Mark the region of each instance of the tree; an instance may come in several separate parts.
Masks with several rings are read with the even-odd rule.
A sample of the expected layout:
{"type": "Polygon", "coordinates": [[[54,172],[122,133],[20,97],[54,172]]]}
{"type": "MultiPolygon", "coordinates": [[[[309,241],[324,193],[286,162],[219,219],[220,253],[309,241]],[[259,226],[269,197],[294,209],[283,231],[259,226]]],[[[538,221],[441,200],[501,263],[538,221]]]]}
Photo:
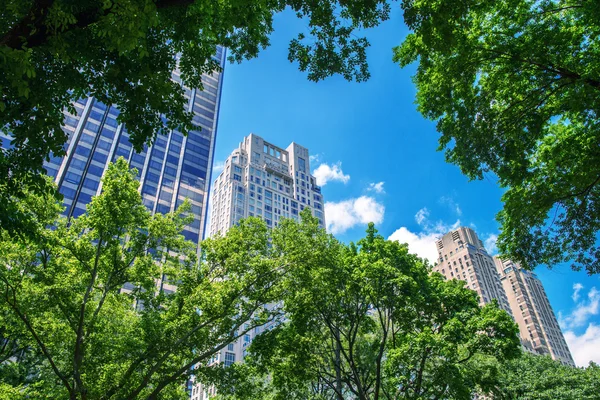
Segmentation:
{"type": "Polygon", "coordinates": [[[432,1],[428,0],[402,1],[405,22],[412,31],[395,51],[395,59],[402,67],[418,61],[416,76],[418,110],[426,117],[436,121],[440,134],[440,149],[446,149],[446,160],[457,165],[470,179],[482,179],[487,171],[496,174],[502,187],[508,188],[503,196],[504,207],[497,217],[502,226],[498,244],[501,253],[520,262],[529,269],[541,264],[551,265],[573,259],[573,269],[585,268],[589,274],[600,272],[600,250],[597,239],[600,228],[600,126],[597,119],[600,106],[600,41],[600,2],[584,0],[432,1]]]}
{"type": "Polygon", "coordinates": [[[476,293],[464,287],[464,283],[456,280],[447,281],[438,273],[431,274],[427,264],[410,253],[405,245],[383,239],[370,224],[365,238],[356,244],[344,245],[317,228],[317,222],[305,211],[302,224],[287,221],[273,234],[273,247],[289,262],[289,270],[283,281],[283,306],[286,322],[254,339],[247,364],[232,368],[226,385],[218,389],[223,399],[370,399],[470,399],[476,390],[487,391],[492,389],[498,374],[496,362],[517,356],[520,352],[517,327],[509,315],[494,304],[479,307],[476,293]]]}
{"type": "Polygon", "coordinates": [[[151,215],[142,203],[135,170],[129,170],[123,158],[109,167],[103,180],[103,192],[90,203],[85,214],[67,224],[65,220],[58,217],[60,207],[53,198],[29,193],[38,223],[36,234],[12,239],[5,231],[0,239],[0,332],[6,353],[1,366],[0,391],[1,398],[106,399],[186,399],[184,384],[194,369],[207,375],[218,372],[219,367],[209,365],[210,359],[228,344],[252,329],[277,317],[276,310],[270,311],[264,306],[272,300],[280,269],[271,254],[268,230],[262,222],[250,219],[231,229],[226,236],[202,242],[203,258],[198,262],[194,243],[186,241],[180,233],[189,220],[186,216],[187,204],[167,215],[151,215]]]}
{"type": "Polygon", "coordinates": [[[289,61],[297,61],[300,69],[308,72],[308,79],[317,81],[333,74],[341,74],[347,79],[361,81],[369,77],[365,53],[368,41],[353,34],[358,29],[373,26],[388,18],[389,8],[385,0],[318,1],[284,0],[254,1],[250,0],[7,0],[2,3],[0,19],[0,132],[9,136],[0,152],[0,227],[13,228],[20,220],[5,217],[14,214],[15,205],[28,189],[51,190],[39,175],[45,158],[64,154],[65,135],[61,127],[65,110],[72,110],[72,102],[90,94],[106,104],[115,104],[119,110],[119,121],[126,124],[132,144],[138,151],[162,130],[176,128],[185,133],[191,128],[191,114],[185,111],[183,89],[177,82],[171,81],[171,72],[178,65],[183,83],[191,87],[202,87],[202,75],[220,67],[212,58],[217,45],[226,46],[230,60],[238,62],[257,56],[260,50],[268,46],[274,14],[289,8],[307,21],[307,29],[290,42],[289,61]]]}
{"type": "Polygon", "coordinates": [[[564,365],[546,356],[539,356],[525,353],[520,357],[505,363],[502,367],[502,371],[498,393],[493,397],[503,400],[523,399],[548,400],[560,399],[567,400],[590,400],[598,398],[598,385],[600,381],[600,367],[592,362],[587,368],[577,368],[564,365]]]}

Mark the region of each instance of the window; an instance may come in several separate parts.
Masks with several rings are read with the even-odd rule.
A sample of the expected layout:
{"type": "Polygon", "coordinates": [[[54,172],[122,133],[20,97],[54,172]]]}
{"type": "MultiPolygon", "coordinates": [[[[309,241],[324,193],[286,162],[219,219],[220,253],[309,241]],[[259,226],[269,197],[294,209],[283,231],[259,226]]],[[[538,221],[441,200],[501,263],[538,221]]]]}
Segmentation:
{"type": "Polygon", "coordinates": [[[298,169],[302,172],[306,172],[306,162],[303,158],[299,157],[298,158],[298,169]]]}
{"type": "Polygon", "coordinates": [[[241,176],[237,174],[233,174],[233,179],[237,181],[241,182],[241,176]]]}
{"type": "Polygon", "coordinates": [[[225,354],[225,363],[224,361],[225,367],[228,367],[235,363],[235,353],[227,352],[225,354]]]}

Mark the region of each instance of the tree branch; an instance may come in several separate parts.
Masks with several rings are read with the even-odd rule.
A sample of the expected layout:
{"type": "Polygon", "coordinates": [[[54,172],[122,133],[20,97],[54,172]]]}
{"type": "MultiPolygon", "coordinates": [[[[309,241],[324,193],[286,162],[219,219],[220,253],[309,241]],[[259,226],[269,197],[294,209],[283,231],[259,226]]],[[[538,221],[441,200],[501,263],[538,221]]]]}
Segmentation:
{"type": "Polygon", "coordinates": [[[1,280],[5,283],[6,287],[5,296],[7,303],[13,310],[25,325],[31,334],[49,363],[53,371],[61,381],[68,391],[70,395],[73,395],[73,389],[64,375],[60,371],[57,366],[44,343],[39,336],[28,319],[17,306],[16,292],[5,277],[0,277],[1,280]],[[12,302],[10,301],[9,288],[12,292],[12,302]]]}
{"type": "MultiPolygon", "coordinates": [[[[201,361],[206,359],[226,347],[230,343],[235,341],[251,330],[264,324],[254,325],[248,327],[248,329],[244,330],[238,335],[232,335],[224,340],[222,344],[218,345],[194,358],[186,364],[177,370],[170,376],[158,383],[155,389],[147,396],[146,400],[156,400],[163,389],[170,384],[173,383],[194,365],[201,361]]],[[[248,320],[249,316],[234,327],[231,332],[235,332],[248,320]]],[[[129,396],[128,399],[133,399],[134,397],[129,396]]],[[[259,304],[256,309],[260,306],[259,304]]]]}
{"type": "MultiPolygon", "coordinates": [[[[114,5],[114,1],[106,10],[99,7],[87,9],[74,15],[76,22],[64,28],[59,32],[55,33],[50,30],[47,24],[47,19],[49,11],[54,4],[54,0],[36,0],[29,12],[0,39],[0,46],[6,46],[15,50],[23,50],[27,48],[35,48],[45,45],[52,36],[76,30],[85,28],[97,22],[103,17],[111,13],[114,5]]],[[[195,0],[155,0],[155,5],[158,10],[173,7],[186,7],[194,3],[195,0]]]]}
{"type": "Polygon", "coordinates": [[[83,349],[85,332],[84,331],[85,314],[86,308],[88,302],[96,280],[100,256],[102,248],[102,234],[99,234],[100,239],[97,246],[94,264],[89,283],[81,303],[77,327],[77,332],[73,360],[73,373],[76,385],[75,386],[76,391],[81,392],[84,399],[86,396],[86,391],[81,376],[80,369],[83,361],[84,351],[83,349]]]}
{"type": "Polygon", "coordinates": [[[431,350],[430,348],[426,347],[422,358],[420,362],[419,369],[417,375],[417,379],[415,391],[416,396],[420,396],[421,394],[422,380],[425,367],[427,359],[431,350]]]}
{"type": "Polygon", "coordinates": [[[545,10],[540,12],[539,15],[543,15],[548,14],[555,13],[571,9],[583,8],[583,5],[579,4],[577,5],[567,6],[558,8],[545,10]]]}
{"type": "Polygon", "coordinates": [[[600,174],[593,182],[582,190],[573,194],[566,195],[562,197],[555,199],[555,202],[559,202],[576,197],[583,196],[587,196],[593,188],[594,186],[600,182],[600,174]]]}
{"type": "Polygon", "coordinates": [[[507,53],[502,51],[486,48],[484,48],[479,50],[490,52],[505,58],[507,58],[524,64],[528,64],[536,67],[541,71],[553,73],[559,75],[563,78],[567,78],[576,81],[580,81],[600,91],[600,80],[584,77],[580,74],[563,67],[557,66],[549,62],[545,63],[529,59],[525,59],[515,54],[507,53]]]}

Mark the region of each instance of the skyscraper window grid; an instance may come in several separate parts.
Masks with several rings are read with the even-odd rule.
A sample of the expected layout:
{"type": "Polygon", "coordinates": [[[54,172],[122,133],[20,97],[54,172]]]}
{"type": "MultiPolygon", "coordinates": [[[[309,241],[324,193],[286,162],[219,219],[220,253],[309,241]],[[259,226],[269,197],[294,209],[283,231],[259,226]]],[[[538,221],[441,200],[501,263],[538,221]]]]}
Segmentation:
{"type": "MultiPolygon", "coordinates": [[[[52,157],[44,165],[48,175],[54,178],[60,192],[64,197],[65,215],[69,218],[84,214],[86,205],[101,191],[101,178],[108,164],[123,156],[132,167],[137,168],[140,181],[140,189],[144,203],[152,212],[166,213],[174,210],[186,198],[190,199],[194,219],[183,233],[187,239],[197,243],[203,238],[206,222],[207,204],[213,160],[223,75],[222,71],[202,75],[203,90],[184,86],[181,82],[180,72],[177,68],[172,73],[172,80],[182,84],[187,101],[186,110],[193,113],[193,129],[185,135],[176,130],[161,132],[151,146],[145,145],[141,152],[136,153],[131,145],[126,127],[116,121],[120,111],[115,107],[106,105],[92,97],[83,98],[74,103],[74,113],[65,112],[63,130],[68,138],[65,144],[66,155],[62,157],[52,157]]],[[[225,49],[218,46],[214,58],[223,69],[225,62],[225,49]]]]}

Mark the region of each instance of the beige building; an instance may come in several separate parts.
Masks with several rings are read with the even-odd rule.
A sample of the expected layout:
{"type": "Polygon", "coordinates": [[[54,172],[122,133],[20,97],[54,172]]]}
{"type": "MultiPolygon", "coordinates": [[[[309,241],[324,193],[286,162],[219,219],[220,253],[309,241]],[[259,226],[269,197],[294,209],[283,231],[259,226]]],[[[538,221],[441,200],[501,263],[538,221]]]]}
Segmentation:
{"type": "Polygon", "coordinates": [[[503,260],[494,256],[494,261],[512,310],[513,316],[519,327],[522,343],[526,349],[537,354],[546,354],[566,365],[576,366],[575,364],[541,282],[533,272],[522,269],[518,264],[509,260],[503,260]]]}
{"type": "Polygon", "coordinates": [[[512,312],[493,259],[486,251],[483,244],[473,229],[466,227],[461,227],[446,234],[436,242],[439,258],[432,271],[441,273],[448,279],[457,279],[467,282],[467,287],[477,292],[482,306],[496,299],[500,307],[512,315],[512,312]]]}
{"type": "MultiPolygon", "coordinates": [[[[300,211],[307,207],[311,209],[313,215],[318,218],[321,228],[325,228],[324,205],[320,187],[316,185],[316,179],[310,174],[309,151],[304,147],[292,142],[286,149],[275,146],[253,133],[243,139],[238,148],[233,151],[224,164],[224,169],[215,181],[212,191],[212,206],[209,229],[210,236],[225,233],[241,219],[253,216],[263,219],[269,228],[276,227],[282,219],[287,218],[298,220],[300,211]]],[[[254,338],[267,329],[272,329],[272,324],[254,329],[235,342],[230,344],[212,359],[211,363],[222,363],[226,366],[242,361],[246,354],[246,350],[254,338]]],[[[205,400],[215,396],[215,388],[192,382],[191,393],[191,400],[205,400]]]]}
{"type": "Polygon", "coordinates": [[[212,192],[212,213],[209,230],[211,236],[219,232],[224,233],[239,220],[251,216],[261,217],[269,227],[276,227],[282,218],[298,219],[299,212],[308,206],[320,222],[320,227],[325,227],[324,204],[320,186],[316,186],[316,180],[310,173],[309,151],[304,147],[292,142],[286,149],[275,146],[254,134],[249,134],[226,160],[223,171],[215,181],[212,192]]]}

